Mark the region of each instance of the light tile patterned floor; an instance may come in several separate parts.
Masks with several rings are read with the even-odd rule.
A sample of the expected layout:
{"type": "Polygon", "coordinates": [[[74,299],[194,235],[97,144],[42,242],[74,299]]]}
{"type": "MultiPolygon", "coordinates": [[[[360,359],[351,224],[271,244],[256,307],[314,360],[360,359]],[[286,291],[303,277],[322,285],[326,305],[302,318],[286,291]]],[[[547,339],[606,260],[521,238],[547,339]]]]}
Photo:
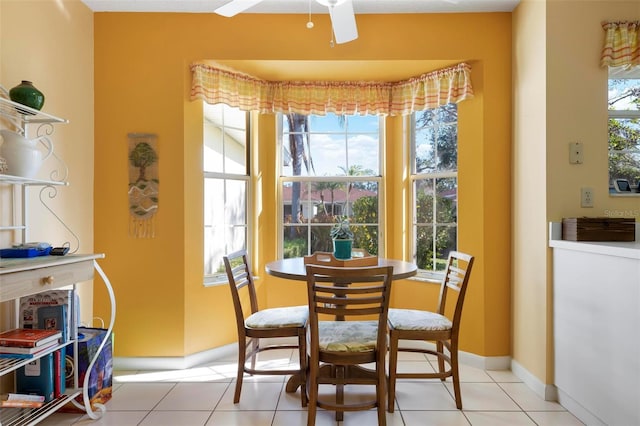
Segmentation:
{"type": "MultiPolygon", "coordinates": [[[[233,404],[235,368],[234,360],[228,359],[202,367],[176,371],[140,372],[115,372],[113,397],[106,405],[107,411],[98,421],[79,414],[56,413],[40,424],[46,425],[183,426],[294,426],[306,424],[306,410],[301,407],[299,393],[289,394],[284,391],[285,378],[280,376],[245,377],[240,404],[233,404]]],[[[531,426],[535,425],[556,426],[583,425],[579,420],[557,403],[543,400],[509,371],[485,371],[467,366],[461,366],[463,410],[456,410],[451,381],[443,383],[438,380],[399,380],[397,386],[395,413],[387,413],[387,425],[392,426],[531,426]]],[[[334,413],[318,410],[316,425],[363,426],[376,425],[377,419],[375,411],[345,413],[344,421],[336,423],[334,413]]],[[[421,355],[400,353],[400,370],[431,370],[433,366],[429,360],[421,355]]],[[[296,363],[295,351],[279,351],[261,361],[274,365],[296,363]]],[[[370,387],[347,387],[348,396],[354,398],[369,391],[370,387]]]]}

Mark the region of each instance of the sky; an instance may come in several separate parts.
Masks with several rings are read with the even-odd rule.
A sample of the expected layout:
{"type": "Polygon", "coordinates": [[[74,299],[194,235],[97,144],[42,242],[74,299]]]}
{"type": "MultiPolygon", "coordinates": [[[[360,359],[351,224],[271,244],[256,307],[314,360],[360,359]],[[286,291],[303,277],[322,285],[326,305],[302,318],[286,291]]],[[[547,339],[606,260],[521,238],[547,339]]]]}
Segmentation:
{"type": "MultiPolygon", "coordinates": [[[[312,133],[311,140],[311,157],[313,161],[315,170],[315,176],[328,176],[345,175],[339,167],[347,168],[351,166],[358,165],[365,169],[371,169],[374,174],[379,174],[379,118],[375,116],[348,116],[345,124],[341,124],[333,113],[323,117],[317,116],[311,116],[309,125],[312,133]]],[[[288,124],[286,119],[283,115],[284,147],[288,149],[288,124]]],[[[291,167],[284,167],[283,174],[287,176],[292,176],[291,167]]],[[[303,165],[302,176],[314,175],[306,172],[303,165]]]]}

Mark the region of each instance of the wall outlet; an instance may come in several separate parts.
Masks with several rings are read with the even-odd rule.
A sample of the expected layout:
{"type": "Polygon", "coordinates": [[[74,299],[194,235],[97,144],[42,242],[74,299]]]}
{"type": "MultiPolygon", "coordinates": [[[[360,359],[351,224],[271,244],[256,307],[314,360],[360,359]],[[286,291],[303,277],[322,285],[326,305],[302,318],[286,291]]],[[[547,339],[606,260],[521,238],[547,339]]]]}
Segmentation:
{"type": "Polygon", "coordinates": [[[594,207],[594,200],[593,189],[591,188],[584,187],[582,188],[581,189],[581,207],[586,208],[590,208],[594,207]]]}

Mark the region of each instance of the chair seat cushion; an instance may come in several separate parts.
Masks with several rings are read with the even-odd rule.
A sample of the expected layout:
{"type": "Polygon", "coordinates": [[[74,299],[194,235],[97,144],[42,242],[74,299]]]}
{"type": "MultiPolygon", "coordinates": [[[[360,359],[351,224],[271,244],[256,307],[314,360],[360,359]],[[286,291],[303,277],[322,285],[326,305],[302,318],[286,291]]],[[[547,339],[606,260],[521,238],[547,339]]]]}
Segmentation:
{"type": "Polygon", "coordinates": [[[388,322],[394,329],[403,330],[414,330],[437,331],[442,331],[452,329],[452,322],[444,316],[433,312],[419,310],[405,309],[394,309],[389,309],[388,316],[388,322]]]}
{"type": "Polygon", "coordinates": [[[377,321],[319,321],[318,324],[320,350],[328,352],[367,352],[372,351],[376,348],[378,323],[377,321]]]}
{"type": "Polygon", "coordinates": [[[245,321],[245,325],[249,328],[259,328],[263,329],[291,327],[305,327],[308,317],[308,306],[304,305],[302,306],[272,308],[261,310],[249,316],[245,321]]]}

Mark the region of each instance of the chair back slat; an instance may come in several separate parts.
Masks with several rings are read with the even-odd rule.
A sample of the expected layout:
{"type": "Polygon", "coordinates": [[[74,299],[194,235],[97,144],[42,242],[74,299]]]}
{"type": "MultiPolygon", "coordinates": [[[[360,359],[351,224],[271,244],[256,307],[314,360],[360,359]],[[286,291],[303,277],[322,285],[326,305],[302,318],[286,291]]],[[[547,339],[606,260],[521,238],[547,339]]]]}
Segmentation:
{"type": "Polygon", "coordinates": [[[318,306],[315,311],[319,314],[326,314],[334,316],[343,316],[347,317],[352,316],[373,316],[378,315],[382,312],[382,308],[360,308],[362,309],[351,308],[347,309],[333,306],[334,307],[328,307],[318,306]]]}
{"type": "Polygon", "coordinates": [[[380,305],[384,300],[380,297],[373,297],[351,298],[334,297],[322,296],[318,295],[315,299],[315,302],[319,304],[330,304],[343,306],[354,305],[369,305],[376,304],[380,305]]]}
{"type": "Polygon", "coordinates": [[[438,313],[444,315],[447,303],[448,291],[451,290],[458,293],[453,310],[452,321],[458,327],[467,286],[474,260],[474,257],[465,253],[454,251],[449,253],[445,275],[442,281],[438,306],[438,313]]]}

